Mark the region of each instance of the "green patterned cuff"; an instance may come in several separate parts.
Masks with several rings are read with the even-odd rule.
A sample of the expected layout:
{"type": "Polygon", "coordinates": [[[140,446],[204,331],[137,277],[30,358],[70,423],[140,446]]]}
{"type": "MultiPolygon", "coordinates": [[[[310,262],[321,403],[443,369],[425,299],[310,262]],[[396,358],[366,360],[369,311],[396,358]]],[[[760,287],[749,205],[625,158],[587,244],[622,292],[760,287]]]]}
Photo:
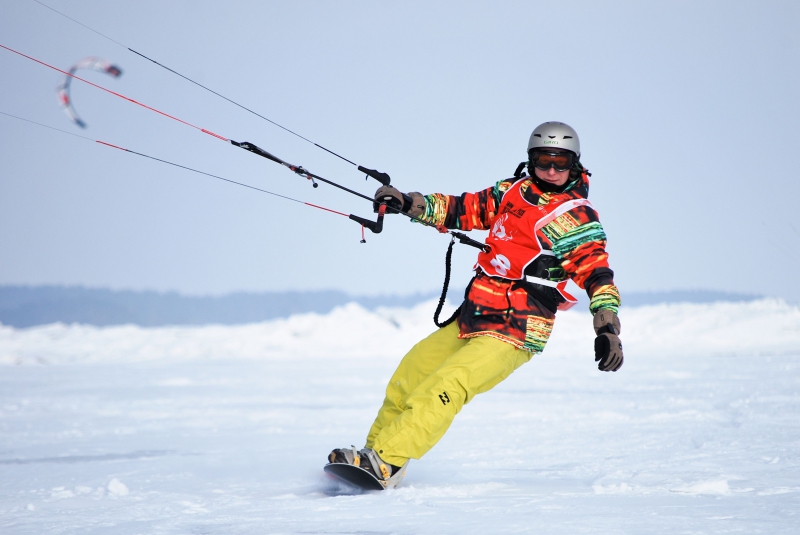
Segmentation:
{"type": "Polygon", "coordinates": [[[417,218],[421,221],[436,226],[443,225],[447,214],[449,199],[447,195],[435,193],[436,194],[424,195],[426,206],[425,213],[421,215],[417,218]]]}
{"type": "Polygon", "coordinates": [[[621,300],[618,288],[614,285],[605,285],[598,288],[595,292],[590,301],[589,309],[593,316],[599,309],[607,309],[617,314],[621,304],[621,300]]]}

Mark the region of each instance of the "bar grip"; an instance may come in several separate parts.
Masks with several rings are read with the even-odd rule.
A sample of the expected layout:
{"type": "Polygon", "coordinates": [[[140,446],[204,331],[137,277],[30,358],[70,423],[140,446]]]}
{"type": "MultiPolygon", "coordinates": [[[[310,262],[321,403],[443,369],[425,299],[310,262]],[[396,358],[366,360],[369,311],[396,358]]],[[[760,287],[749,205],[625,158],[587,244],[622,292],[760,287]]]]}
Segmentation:
{"type": "Polygon", "coordinates": [[[390,185],[391,180],[389,175],[372,169],[368,169],[364,167],[359,165],[358,170],[377,180],[382,184],[386,186],[390,185]]]}
{"type": "Polygon", "coordinates": [[[349,215],[349,219],[353,220],[359,223],[374,233],[381,233],[385,214],[386,210],[386,204],[381,204],[378,212],[378,216],[376,221],[374,221],[351,214],[349,215]]]}
{"type": "Polygon", "coordinates": [[[253,153],[280,164],[285,165],[284,161],[265,150],[249,142],[237,142],[233,140],[230,140],[231,144],[244,149],[253,153]]]}

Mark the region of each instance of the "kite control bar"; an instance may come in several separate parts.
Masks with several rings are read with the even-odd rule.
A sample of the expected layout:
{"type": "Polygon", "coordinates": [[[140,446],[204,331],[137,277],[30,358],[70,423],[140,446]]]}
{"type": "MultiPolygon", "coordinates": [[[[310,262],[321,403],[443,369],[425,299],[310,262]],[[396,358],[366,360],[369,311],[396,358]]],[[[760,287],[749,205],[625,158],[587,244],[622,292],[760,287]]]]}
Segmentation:
{"type": "MultiPolygon", "coordinates": [[[[231,144],[287,167],[297,174],[311,180],[316,188],[315,179],[324,182],[362,198],[374,202],[374,199],[329,180],[309,172],[302,167],[291,164],[249,142],[238,142],[230,140],[231,144]]],[[[373,221],[351,214],[348,217],[377,234],[382,231],[384,216],[388,206],[384,203],[379,204],[377,220],[373,221]]],[[[450,234],[461,243],[488,252],[488,246],[471,238],[465,234],[460,232],[446,230],[450,234]]],[[[368,172],[369,175],[387,185],[389,184],[389,175],[372,170],[365,169],[359,166],[359,170],[368,172]],[[386,183],[382,182],[385,177],[386,183]]],[[[392,209],[392,213],[399,213],[428,226],[433,226],[399,210],[392,209]]]]}
{"type": "Polygon", "coordinates": [[[346,187],[305,170],[302,166],[297,166],[287,162],[250,142],[238,142],[230,140],[231,144],[284,166],[297,174],[306,178],[312,181],[314,188],[318,187],[315,181],[316,180],[326,183],[347,192],[373,202],[372,198],[355,191],[346,187]]]}
{"type": "MultiPolygon", "coordinates": [[[[284,161],[265,150],[249,142],[238,142],[230,140],[232,144],[287,167],[296,173],[311,179],[315,178],[332,185],[336,184],[309,173],[300,166],[294,166],[284,161]]],[[[358,166],[358,170],[365,173],[379,182],[384,185],[389,185],[391,180],[389,175],[372,169],[368,169],[362,166],[358,166]]],[[[314,187],[318,187],[315,183],[314,187]]]]}
{"type": "MultiPolygon", "coordinates": [[[[362,198],[372,201],[373,199],[369,197],[306,170],[301,166],[296,166],[285,161],[263,149],[249,142],[238,142],[230,139],[230,143],[236,146],[274,162],[282,165],[299,175],[311,180],[314,188],[319,187],[315,180],[323,182],[362,198]]],[[[382,231],[383,221],[386,210],[386,204],[381,204],[376,222],[351,214],[348,215],[349,219],[357,222],[374,233],[379,233],[382,231]]],[[[380,175],[385,175],[388,182],[388,175],[371,170],[367,170],[373,173],[380,175]]]]}
{"type": "MultiPolygon", "coordinates": [[[[286,167],[297,174],[305,177],[313,182],[314,187],[317,187],[315,179],[333,186],[364,199],[374,202],[374,199],[305,170],[302,166],[296,166],[285,161],[250,142],[238,142],[230,139],[231,144],[286,167]]],[[[379,204],[377,220],[373,221],[352,214],[348,215],[349,219],[355,221],[376,234],[382,232],[383,222],[387,207],[385,203],[379,204]]],[[[460,232],[446,231],[461,243],[488,252],[488,246],[479,242],[460,232]]],[[[387,174],[358,167],[363,171],[368,171],[370,176],[380,181],[385,177],[386,181],[385,185],[389,185],[389,178],[387,174]]],[[[406,213],[392,208],[392,213],[399,213],[408,217],[414,221],[422,223],[428,226],[433,226],[406,213]]]]}

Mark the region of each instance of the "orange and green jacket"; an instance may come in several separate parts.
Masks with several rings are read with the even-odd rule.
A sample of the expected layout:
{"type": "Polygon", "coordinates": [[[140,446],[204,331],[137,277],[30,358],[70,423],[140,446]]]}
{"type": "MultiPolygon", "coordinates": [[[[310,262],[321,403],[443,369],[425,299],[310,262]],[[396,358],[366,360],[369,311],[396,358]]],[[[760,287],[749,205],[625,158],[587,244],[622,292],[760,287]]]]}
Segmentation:
{"type": "MultiPolygon", "coordinates": [[[[479,270],[467,290],[459,319],[460,337],[465,338],[486,335],[504,340],[522,349],[540,353],[551,331],[558,301],[562,299],[554,289],[526,282],[490,277],[479,270]]],[[[606,236],[595,210],[587,206],[580,206],[565,213],[539,231],[537,236],[543,248],[553,252],[555,257],[543,257],[532,264],[525,274],[555,280],[571,279],[589,295],[591,313],[604,308],[617,312],[620,305],[620,295],[615,285],[605,249],[606,236]]],[[[465,231],[490,229],[498,214],[504,193],[519,179],[512,178],[497,182],[494,186],[475,193],[464,193],[459,196],[438,194],[425,195],[426,211],[419,219],[427,223],[465,231]]],[[[545,205],[549,203],[588,197],[589,182],[586,172],[560,193],[548,193],[529,176],[522,185],[523,197],[534,205],[545,205]]]]}

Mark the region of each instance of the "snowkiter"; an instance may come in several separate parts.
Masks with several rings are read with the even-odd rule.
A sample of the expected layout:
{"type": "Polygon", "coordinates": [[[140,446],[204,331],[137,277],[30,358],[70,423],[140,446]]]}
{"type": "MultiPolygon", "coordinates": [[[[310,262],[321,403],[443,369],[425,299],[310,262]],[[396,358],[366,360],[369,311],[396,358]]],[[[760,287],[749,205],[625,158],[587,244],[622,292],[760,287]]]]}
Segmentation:
{"type": "Polygon", "coordinates": [[[520,165],[514,178],[503,180],[482,191],[454,196],[439,194],[403,193],[390,186],[382,186],[374,198],[399,208],[425,223],[458,230],[488,229],[487,248],[478,254],[474,277],[469,284],[457,319],[416,344],[403,358],[386,388],[386,397],[367,436],[364,449],[344,448],[332,450],[328,462],[353,464],[370,472],[386,486],[396,486],[404,474],[409,459],[419,459],[441,439],[462,407],[476,395],[490,390],[533,356],[542,352],[553,328],[557,310],[571,307],[577,301],[563,289],[569,278],[588,293],[596,338],[594,343],[595,359],[601,371],[617,371],[624,362],[617,313],[621,301],[605,251],[606,237],[595,208],[588,202],[589,174],[580,161],[580,140],[575,130],[562,122],[545,122],[534,129],[528,144],[527,176],[520,165]]]}

